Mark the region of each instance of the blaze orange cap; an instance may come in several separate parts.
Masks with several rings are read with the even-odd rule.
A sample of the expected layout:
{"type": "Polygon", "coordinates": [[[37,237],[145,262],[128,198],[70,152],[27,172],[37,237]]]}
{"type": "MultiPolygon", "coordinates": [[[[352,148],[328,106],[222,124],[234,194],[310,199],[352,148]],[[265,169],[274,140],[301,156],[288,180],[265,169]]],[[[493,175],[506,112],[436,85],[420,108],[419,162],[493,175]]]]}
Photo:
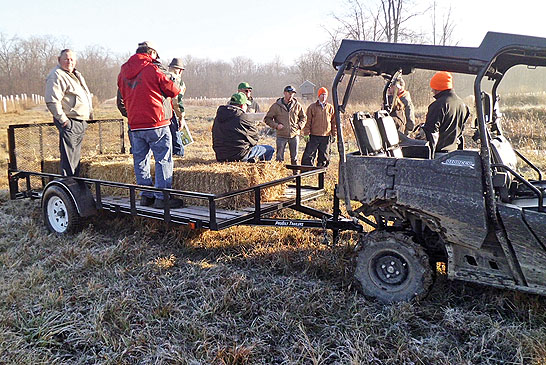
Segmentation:
{"type": "Polygon", "coordinates": [[[450,72],[443,71],[439,71],[441,72],[438,72],[431,78],[430,83],[430,87],[435,90],[442,91],[453,88],[452,76],[450,72]]]}
{"type": "Polygon", "coordinates": [[[320,96],[322,94],[328,94],[328,90],[324,87],[321,87],[318,91],[318,96],[320,96]]]}

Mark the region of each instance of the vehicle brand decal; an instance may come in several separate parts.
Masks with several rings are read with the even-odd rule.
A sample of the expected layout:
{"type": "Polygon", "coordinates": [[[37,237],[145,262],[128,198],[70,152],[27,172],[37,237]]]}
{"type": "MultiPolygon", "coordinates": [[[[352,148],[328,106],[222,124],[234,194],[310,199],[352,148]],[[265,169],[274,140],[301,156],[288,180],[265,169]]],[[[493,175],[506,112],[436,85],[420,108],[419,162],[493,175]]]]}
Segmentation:
{"type": "Polygon", "coordinates": [[[303,227],[304,223],[302,222],[297,222],[286,220],[282,221],[277,221],[275,222],[275,226],[288,227],[303,227]]]}
{"type": "Polygon", "coordinates": [[[442,164],[451,166],[464,167],[468,167],[474,169],[475,167],[475,163],[474,158],[466,158],[462,156],[458,156],[453,158],[449,158],[442,162],[442,164]]]}

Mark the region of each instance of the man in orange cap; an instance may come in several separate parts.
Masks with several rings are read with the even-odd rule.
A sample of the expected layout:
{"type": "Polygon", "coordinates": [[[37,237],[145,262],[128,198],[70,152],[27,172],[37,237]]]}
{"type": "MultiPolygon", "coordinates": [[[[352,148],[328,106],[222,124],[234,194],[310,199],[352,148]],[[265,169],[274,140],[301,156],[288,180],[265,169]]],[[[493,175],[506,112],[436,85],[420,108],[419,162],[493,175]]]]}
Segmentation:
{"type": "Polygon", "coordinates": [[[325,87],[321,87],[318,91],[318,100],[314,103],[310,104],[306,111],[307,121],[303,129],[303,136],[310,136],[305,148],[302,158],[301,165],[314,165],[314,161],[318,150],[317,167],[327,167],[330,159],[330,145],[336,134],[336,125],[334,117],[334,110],[333,105],[327,102],[328,91],[325,87]]]}
{"type": "Polygon", "coordinates": [[[429,106],[424,125],[421,127],[435,154],[438,153],[448,153],[463,148],[463,134],[464,123],[469,119],[470,115],[469,109],[453,90],[452,74],[448,72],[442,71],[436,73],[431,79],[430,84],[436,100],[429,106]]]}

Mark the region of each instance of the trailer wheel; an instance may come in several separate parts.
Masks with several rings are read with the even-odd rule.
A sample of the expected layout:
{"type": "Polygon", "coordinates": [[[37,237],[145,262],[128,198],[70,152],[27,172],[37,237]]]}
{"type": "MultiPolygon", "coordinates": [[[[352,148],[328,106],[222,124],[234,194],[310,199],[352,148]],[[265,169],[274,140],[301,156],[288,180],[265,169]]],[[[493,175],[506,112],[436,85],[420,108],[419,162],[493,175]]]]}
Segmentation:
{"type": "Polygon", "coordinates": [[[76,232],[81,228],[81,218],[77,211],[75,203],[71,197],[59,186],[51,186],[45,192],[42,199],[42,211],[45,224],[50,232],[58,234],[64,234],[76,232]]]}
{"type": "Polygon", "coordinates": [[[427,294],[432,281],[432,272],[428,258],[423,249],[408,237],[400,233],[394,233],[375,231],[364,237],[361,243],[361,249],[356,259],[355,279],[359,282],[362,291],[366,296],[373,297],[384,303],[391,303],[423,298],[427,294]]]}

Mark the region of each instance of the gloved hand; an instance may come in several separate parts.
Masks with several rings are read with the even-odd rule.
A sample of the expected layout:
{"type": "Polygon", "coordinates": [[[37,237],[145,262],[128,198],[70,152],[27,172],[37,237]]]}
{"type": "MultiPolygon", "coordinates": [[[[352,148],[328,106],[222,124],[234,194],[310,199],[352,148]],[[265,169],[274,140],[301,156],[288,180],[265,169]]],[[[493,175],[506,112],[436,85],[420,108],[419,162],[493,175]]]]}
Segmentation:
{"type": "Polygon", "coordinates": [[[304,134],[303,139],[307,144],[309,142],[310,138],[310,136],[309,135],[305,135],[304,134]]]}

